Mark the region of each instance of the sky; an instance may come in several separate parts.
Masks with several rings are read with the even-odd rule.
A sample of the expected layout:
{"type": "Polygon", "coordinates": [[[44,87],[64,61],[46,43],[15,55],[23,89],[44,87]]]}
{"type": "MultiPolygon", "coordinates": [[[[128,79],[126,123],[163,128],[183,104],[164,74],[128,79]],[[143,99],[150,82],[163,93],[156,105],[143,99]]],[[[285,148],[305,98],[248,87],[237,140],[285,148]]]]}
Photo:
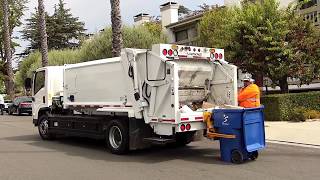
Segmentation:
{"type": "MultiPolygon", "coordinates": [[[[78,16],[81,21],[85,22],[87,28],[89,32],[97,31],[101,29],[110,24],[110,0],[65,0],[66,6],[68,8],[70,8],[74,16],[78,16]]],[[[159,6],[164,3],[168,2],[168,0],[120,0],[122,20],[123,20],[125,24],[133,24],[133,16],[143,12],[152,15],[160,15],[160,10],[159,6]]],[[[212,4],[223,4],[223,0],[175,0],[180,4],[184,5],[190,9],[197,9],[197,6],[203,3],[212,4]]],[[[45,0],[46,12],[53,13],[54,8],[54,4],[58,4],[58,0],[45,0]]],[[[26,15],[30,15],[30,10],[34,12],[34,9],[37,5],[37,0],[29,0],[30,1],[28,4],[29,12],[26,12],[26,15]]]]}

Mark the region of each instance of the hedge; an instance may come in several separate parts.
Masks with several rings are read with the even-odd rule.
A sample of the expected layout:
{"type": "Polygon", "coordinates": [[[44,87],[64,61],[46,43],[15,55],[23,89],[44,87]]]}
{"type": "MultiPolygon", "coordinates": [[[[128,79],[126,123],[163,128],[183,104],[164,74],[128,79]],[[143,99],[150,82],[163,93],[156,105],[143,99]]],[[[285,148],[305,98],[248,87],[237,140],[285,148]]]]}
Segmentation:
{"type": "Polygon", "coordinates": [[[268,95],[264,96],[261,98],[261,102],[265,107],[265,119],[268,121],[289,121],[293,119],[293,109],[300,108],[307,108],[305,109],[320,111],[320,91],[316,91],[314,92],[300,93],[284,94],[280,94],[268,95]]]}

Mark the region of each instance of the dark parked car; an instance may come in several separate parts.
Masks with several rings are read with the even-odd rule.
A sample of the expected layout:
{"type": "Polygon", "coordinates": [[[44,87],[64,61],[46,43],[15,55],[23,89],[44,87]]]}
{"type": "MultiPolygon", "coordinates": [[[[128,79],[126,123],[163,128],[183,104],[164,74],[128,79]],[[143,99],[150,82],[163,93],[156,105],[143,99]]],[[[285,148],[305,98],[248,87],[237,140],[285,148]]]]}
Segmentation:
{"type": "Polygon", "coordinates": [[[32,98],[30,97],[18,97],[14,99],[12,104],[8,106],[8,112],[11,116],[14,113],[21,115],[23,113],[28,113],[30,116],[32,113],[32,98]]]}

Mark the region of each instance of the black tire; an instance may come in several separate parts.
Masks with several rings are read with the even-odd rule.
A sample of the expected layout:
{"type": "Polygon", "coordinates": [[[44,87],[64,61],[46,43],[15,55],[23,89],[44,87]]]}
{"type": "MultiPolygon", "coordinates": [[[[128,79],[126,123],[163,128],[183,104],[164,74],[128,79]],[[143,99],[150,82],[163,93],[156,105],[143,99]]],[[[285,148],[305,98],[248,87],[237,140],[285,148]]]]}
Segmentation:
{"type": "Polygon", "coordinates": [[[257,159],[259,155],[258,151],[253,151],[255,152],[251,152],[249,155],[249,158],[252,160],[256,160],[257,159]]]}
{"type": "Polygon", "coordinates": [[[126,154],[129,150],[129,135],[128,122],[127,122],[124,120],[112,120],[109,124],[106,131],[106,141],[108,149],[114,154],[126,154]]]}
{"type": "Polygon", "coordinates": [[[17,108],[16,111],[17,115],[19,116],[23,115],[22,114],[19,108],[17,108]]]}
{"type": "Polygon", "coordinates": [[[231,162],[236,164],[240,164],[243,163],[244,160],[242,152],[240,152],[240,151],[236,149],[232,151],[231,154],[231,162]]]}
{"type": "Polygon", "coordinates": [[[185,146],[193,141],[195,133],[195,131],[190,131],[192,132],[177,133],[175,138],[176,142],[174,143],[175,147],[181,147],[185,146]]]}
{"type": "Polygon", "coordinates": [[[44,140],[51,140],[55,138],[54,134],[50,133],[49,130],[49,124],[48,117],[47,115],[43,115],[39,118],[38,123],[38,130],[40,137],[44,140]]]}
{"type": "Polygon", "coordinates": [[[13,113],[11,109],[8,109],[8,114],[10,115],[14,114],[13,113]]]}

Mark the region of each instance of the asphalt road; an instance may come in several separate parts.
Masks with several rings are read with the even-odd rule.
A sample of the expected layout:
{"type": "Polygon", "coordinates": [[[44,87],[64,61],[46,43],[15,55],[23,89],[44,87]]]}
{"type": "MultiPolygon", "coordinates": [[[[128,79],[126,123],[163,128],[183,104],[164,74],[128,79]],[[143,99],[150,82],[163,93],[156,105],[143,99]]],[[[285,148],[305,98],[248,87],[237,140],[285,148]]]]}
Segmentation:
{"type": "Polygon", "coordinates": [[[140,151],[134,151],[127,155],[123,156],[114,155],[107,152],[103,143],[87,139],[73,138],[64,138],[53,141],[42,141],[38,135],[37,129],[33,127],[31,117],[29,116],[0,116],[0,180],[58,180],[116,180],[120,179],[141,180],[150,180],[157,179],[166,180],[177,179],[192,180],[221,179],[225,180],[242,179],[257,179],[261,180],[265,179],[280,180],[286,179],[290,180],[313,179],[318,180],[320,176],[320,149],[307,148],[274,144],[268,144],[267,149],[261,152],[258,160],[238,165],[221,162],[219,159],[219,150],[217,141],[213,142],[205,140],[192,143],[186,147],[173,149],[167,148],[153,148],[140,151]]]}

